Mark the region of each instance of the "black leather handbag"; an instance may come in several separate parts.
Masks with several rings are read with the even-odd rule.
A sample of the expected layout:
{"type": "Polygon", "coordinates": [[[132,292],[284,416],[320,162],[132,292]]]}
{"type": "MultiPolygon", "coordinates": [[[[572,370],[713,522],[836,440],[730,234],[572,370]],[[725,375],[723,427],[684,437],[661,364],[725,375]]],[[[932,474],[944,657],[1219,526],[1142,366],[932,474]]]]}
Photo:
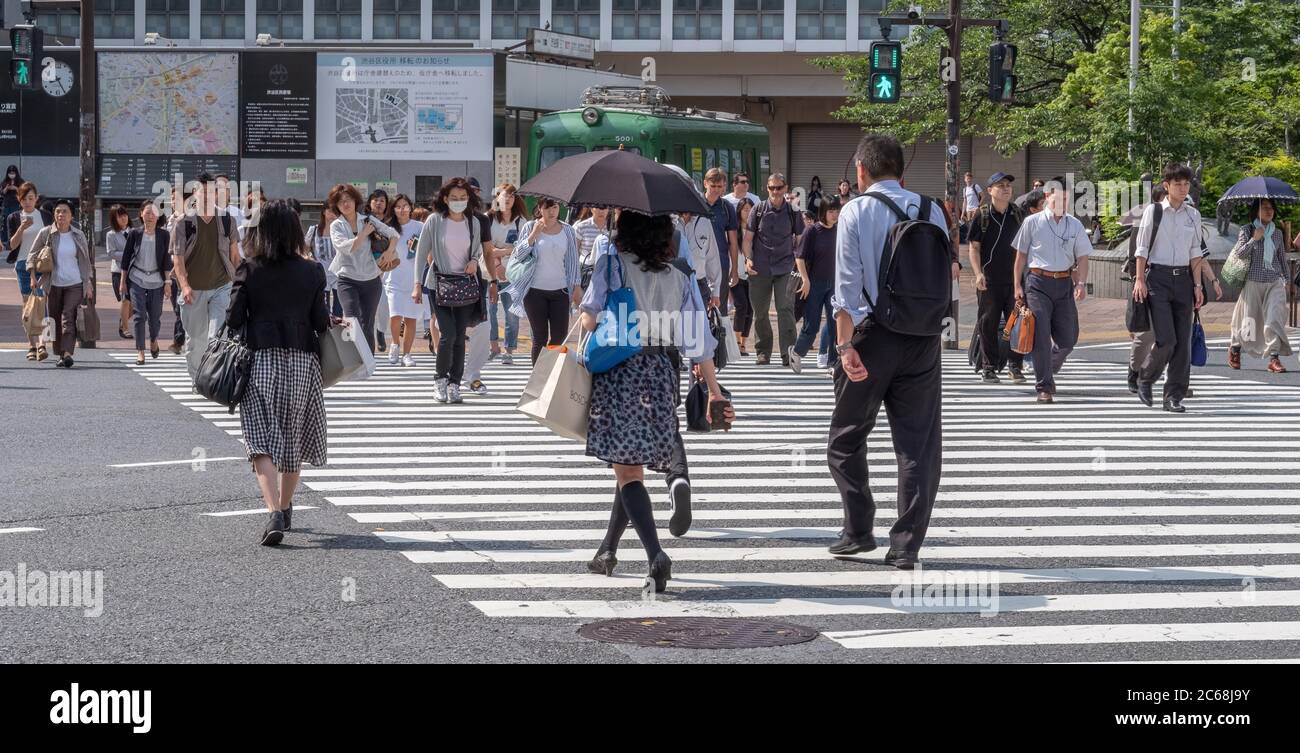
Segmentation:
{"type": "Polygon", "coordinates": [[[235,407],[241,403],[251,376],[253,351],[247,347],[242,334],[230,333],[227,327],[223,326],[216,336],[210,340],[200,361],[194,382],[195,388],[202,396],[228,408],[229,413],[233,414],[235,407]]]}
{"type": "MultiPolygon", "coordinates": [[[[695,432],[711,432],[711,424],[707,416],[707,410],[709,402],[708,384],[701,380],[695,382],[688,391],[686,402],[686,415],[688,431],[695,432]]],[[[720,385],[722,394],[727,400],[731,400],[731,392],[720,385]]]]}
{"type": "Polygon", "coordinates": [[[481,299],[482,293],[478,275],[464,274],[451,274],[435,273],[435,303],[440,306],[447,307],[456,307],[474,304],[481,299]]]}
{"type": "Polygon", "coordinates": [[[729,335],[721,320],[721,315],[718,309],[710,309],[708,317],[711,333],[717,343],[713,359],[716,370],[720,371],[728,365],[728,357],[726,347],[726,339],[729,335]]]}

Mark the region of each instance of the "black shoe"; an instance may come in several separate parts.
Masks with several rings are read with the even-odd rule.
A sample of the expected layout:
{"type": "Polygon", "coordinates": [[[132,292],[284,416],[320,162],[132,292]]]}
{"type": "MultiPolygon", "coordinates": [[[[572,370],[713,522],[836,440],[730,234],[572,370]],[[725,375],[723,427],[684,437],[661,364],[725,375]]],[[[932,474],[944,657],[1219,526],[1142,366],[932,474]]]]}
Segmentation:
{"type": "Polygon", "coordinates": [[[1137,386],[1137,393],[1138,398],[1144,405],[1149,407],[1153,405],[1152,385],[1140,383],[1137,386]]]}
{"type": "Polygon", "coordinates": [[[884,562],[901,570],[912,570],[918,563],[919,559],[916,553],[901,552],[891,549],[886,553],[884,562]]]}
{"type": "Polygon", "coordinates": [[[1163,410],[1172,413],[1185,413],[1186,411],[1181,399],[1167,398],[1163,401],[1163,410]]]}
{"type": "Polygon", "coordinates": [[[982,382],[986,384],[998,384],[1000,381],[993,369],[984,369],[982,373],[982,382]]]}
{"type": "Polygon", "coordinates": [[[593,574],[604,575],[608,577],[612,575],[617,564],[616,556],[611,552],[605,551],[597,554],[587,565],[589,571],[593,574]]]}
{"type": "Polygon", "coordinates": [[[266,546],[276,546],[284,539],[285,524],[283,512],[278,511],[271,514],[261,539],[261,545],[266,546]]]}
{"type": "Polygon", "coordinates": [[[284,530],[288,532],[291,528],[292,504],[290,503],[289,507],[282,511],[284,518],[284,530]]]}
{"type": "Polygon", "coordinates": [[[1184,399],[1187,399],[1193,397],[1193,392],[1192,388],[1189,387],[1185,392],[1184,397],[1184,399]]]}
{"type": "Polygon", "coordinates": [[[758,354],[756,357],[756,365],[768,365],[770,362],[770,355],[762,354],[758,354]]]}
{"type": "Polygon", "coordinates": [[[827,549],[831,555],[852,555],[871,551],[878,548],[873,536],[869,535],[858,538],[851,537],[846,534],[841,534],[841,538],[827,549]]]}
{"type": "Polygon", "coordinates": [[[673,479],[669,494],[672,512],[669,524],[669,533],[675,537],[683,537],[689,530],[692,522],[691,489],[689,481],[684,478],[673,479]]]}
{"type": "Polygon", "coordinates": [[[651,564],[647,577],[655,582],[655,593],[661,593],[665,591],[667,582],[671,577],[671,560],[665,552],[660,551],[656,556],[651,564]]]}
{"type": "Polygon", "coordinates": [[[1128,391],[1132,394],[1138,394],[1138,372],[1131,370],[1128,373],[1128,377],[1127,381],[1128,391]]]}
{"type": "Polygon", "coordinates": [[[1011,379],[1014,384],[1022,384],[1027,381],[1023,374],[1022,368],[1008,367],[1008,372],[1011,379]]]}

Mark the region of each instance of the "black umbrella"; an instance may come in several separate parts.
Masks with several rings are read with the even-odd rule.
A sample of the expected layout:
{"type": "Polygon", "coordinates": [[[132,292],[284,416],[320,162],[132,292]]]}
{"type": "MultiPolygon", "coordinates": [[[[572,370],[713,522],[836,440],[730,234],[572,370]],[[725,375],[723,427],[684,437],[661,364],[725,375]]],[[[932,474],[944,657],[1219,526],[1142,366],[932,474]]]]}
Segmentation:
{"type": "Polygon", "coordinates": [[[571,205],[591,205],[632,210],[647,215],[661,215],[673,213],[708,214],[710,210],[693,186],[665,166],[630,152],[609,150],[584,153],[559,160],[523,184],[517,194],[548,198],[571,205]]]}
{"type": "Polygon", "coordinates": [[[1292,186],[1280,179],[1261,176],[1252,176],[1240,180],[1225,192],[1218,202],[1219,205],[1227,204],[1231,206],[1253,202],[1260,199],[1268,199],[1276,203],[1291,203],[1300,202],[1300,197],[1292,186]]]}

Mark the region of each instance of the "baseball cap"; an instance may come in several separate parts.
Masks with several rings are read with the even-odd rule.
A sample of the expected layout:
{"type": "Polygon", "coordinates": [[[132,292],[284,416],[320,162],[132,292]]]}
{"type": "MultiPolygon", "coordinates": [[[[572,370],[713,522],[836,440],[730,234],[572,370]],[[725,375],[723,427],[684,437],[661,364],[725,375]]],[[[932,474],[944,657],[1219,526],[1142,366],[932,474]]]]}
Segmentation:
{"type": "Polygon", "coordinates": [[[988,180],[985,187],[990,187],[994,184],[1002,180],[1007,180],[1014,183],[1015,177],[1012,175],[1007,174],[1003,172],[995,172],[988,180]]]}

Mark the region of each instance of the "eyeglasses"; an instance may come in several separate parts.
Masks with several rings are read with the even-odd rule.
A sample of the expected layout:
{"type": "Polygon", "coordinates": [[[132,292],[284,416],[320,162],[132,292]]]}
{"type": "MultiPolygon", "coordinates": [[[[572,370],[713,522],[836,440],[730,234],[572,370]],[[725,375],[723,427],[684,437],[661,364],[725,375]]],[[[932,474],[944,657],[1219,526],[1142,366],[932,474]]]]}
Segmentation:
{"type": "Polygon", "coordinates": [[[769,192],[778,191],[783,191],[786,189],[786,185],[769,185],[767,188],[769,192]]]}

